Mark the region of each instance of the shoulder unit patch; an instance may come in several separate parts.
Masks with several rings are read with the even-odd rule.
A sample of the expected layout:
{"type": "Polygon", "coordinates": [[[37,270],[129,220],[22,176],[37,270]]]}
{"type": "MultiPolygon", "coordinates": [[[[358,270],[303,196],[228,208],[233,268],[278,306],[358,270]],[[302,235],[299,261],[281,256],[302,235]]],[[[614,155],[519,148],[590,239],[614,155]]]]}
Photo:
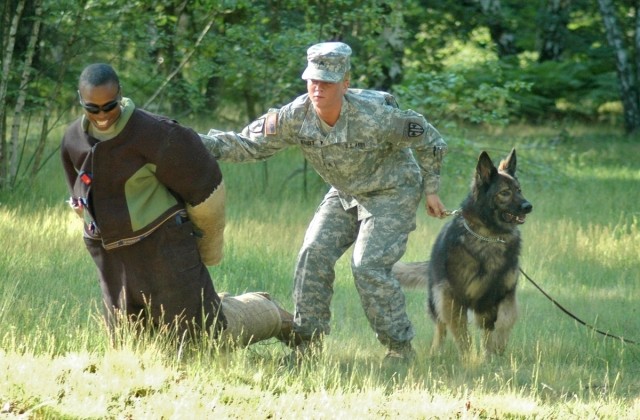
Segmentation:
{"type": "Polygon", "coordinates": [[[416,122],[409,121],[407,124],[407,133],[408,137],[417,137],[421,136],[424,132],[424,127],[420,124],[416,122]]]}

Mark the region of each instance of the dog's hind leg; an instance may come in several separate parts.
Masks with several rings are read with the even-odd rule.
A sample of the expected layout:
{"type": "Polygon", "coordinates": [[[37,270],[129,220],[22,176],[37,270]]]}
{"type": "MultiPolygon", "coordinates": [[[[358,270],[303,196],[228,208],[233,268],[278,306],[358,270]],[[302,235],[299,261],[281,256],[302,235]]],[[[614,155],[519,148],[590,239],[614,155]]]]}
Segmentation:
{"type": "Polygon", "coordinates": [[[447,333],[447,325],[444,323],[439,315],[440,309],[438,306],[440,304],[442,293],[442,286],[430,285],[428,301],[428,310],[430,317],[434,323],[435,327],[430,353],[432,355],[436,355],[443,343],[447,333]]]}
{"type": "Polygon", "coordinates": [[[447,327],[445,323],[440,321],[436,321],[435,324],[436,328],[435,329],[431,347],[430,352],[431,355],[435,355],[439,350],[443,343],[446,336],[447,331],[447,327]]]}
{"type": "Polygon", "coordinates": [[[438,317],[438,323],[432,349],[437,345],[441,344],[444,338],[446,330],[442,324],[446,325],[454,339],[461,356],[465,356],[468,352],[471,344],[471,338],[469,334],[468,327],[467,308],[460,304],[444,290],[435,306],[438,317]]]}

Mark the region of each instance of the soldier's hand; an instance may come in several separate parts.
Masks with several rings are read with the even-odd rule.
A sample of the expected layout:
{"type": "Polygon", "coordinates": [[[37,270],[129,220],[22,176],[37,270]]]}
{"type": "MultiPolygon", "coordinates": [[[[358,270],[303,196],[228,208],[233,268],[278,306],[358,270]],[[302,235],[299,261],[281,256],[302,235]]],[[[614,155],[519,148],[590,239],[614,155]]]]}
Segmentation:
{"type": "Polygon", "coordinates": [[[441,201],[437,194],[427,194],[426,197],[425,205],[427,212],[430,216],[440,218],[445,217],[446,213],[446,208],[441,201]]]}

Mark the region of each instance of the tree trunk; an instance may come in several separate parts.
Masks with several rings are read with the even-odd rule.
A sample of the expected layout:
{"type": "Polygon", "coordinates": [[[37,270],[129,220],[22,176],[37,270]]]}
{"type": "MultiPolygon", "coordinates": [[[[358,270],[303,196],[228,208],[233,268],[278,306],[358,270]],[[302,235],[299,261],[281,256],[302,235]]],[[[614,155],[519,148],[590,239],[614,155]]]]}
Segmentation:
{"type": "Polygon", "coordinates": [[[480,5],[482,12],[486,19],[486,24],[489,29],[491,37],[497,48],[498,56],[502,58],[508,56],[517,54],[517,49],[515,45],[515,35],[504,23],[504,19],[502,13],[500,0],[476,0],[480,5]]]}
{"type": "Polygon", "coordinates": [[[215,21],[215,14],[213,14],[201,32],[191,50],[185,55],[183,59],[169,75],[165,79],[160,86],[154,93],[145,103],[142,108],[148,108],[151,104],[168,84],[169,84],[174,77],[180,73],[183,68],[188,62],[196,51],[206,35],[208,33],[215,21]]]}
{"type": "MultiPolygon", "coordinates": [[[[75,21],[72,32],[68,34],[68,37],[60,56],[67,61],[60,61],[56,66],[59,70],[56,83],[49,96],[49,102],[55,102],[64,83],[66,73],[69,66],[69,60],[74,56],[70,52],[74,47],[78,38],[78,32],[82,27],[81,23],[84,18],[85,7],[88,0],[84,0],[77,5],[78,12],[75,17],[75,21]]],[[[36,174],[44,163],[43,158],[46,141],[49,130],[49,123],[50,113],[45,112],[43,118],[40,138],[36,147],[33,157],[34,162],[31,168],[31,173],[36,174]]]]}
{"type": "Polygon", "coordinates": [[[639,100],[636,73],[633,69],[633,65],[624,44],[624,40],[620,26],[616,16],[614,6],[611,0],[598,0],[600,10],[606,32],[608,42],[614,52],[620,88],[621,99],[623,104],[625,129],[629,133],[634,132],[640,128],[640,109],[638,101],[639,100]]]}
{"type": "MultiPolygon", "coordinates": [[[[635,67],[636,65],[635,80],[640,82],[640,6],[635,7],[635,28],[634,39],[636,55],[635,56],[635,67]]],[[[640,97],[638,99],[640,102],[640,97]]]]}
{"type": "Polygon", "coordinates": [[[541,35],[541,44],[538,62],[553,61],[559,61],[564,50],[565,38],[567,30],[567,25],[569,21],[569,10],[570,0],[547,0],[542,22],[541,35]]]}
{"type": "Polygon", "coordinates": [[[19,168],[19,159],[21,155],[18,151],[21,120],[22,113],[27,95],[27,88],[29,83],[32,63],[40,30],[42,10],[41,0],[35,0],[34,4],[35,8],[33,27],[25,55],[23,71],[19,88],[18,97],[15,106],[10,140],[11,146],[11,154],[8,183],[13,186],[17,177],[19,168]]]}
{"type": "Polygon", "coordinates": [[[11,73],[11,67],[13,56],[17,31],[26,0],[20,0],[17,5],[11,24],[6,45],[3,44],[4,50],[2,73],[0,80],[0,136],[2,140],[0,143],[0,189],[5,188],[8,183],[9,167],[9,159],[5,133],[6,111],[7,107],[6,100],[8,86],[11,73]]]}

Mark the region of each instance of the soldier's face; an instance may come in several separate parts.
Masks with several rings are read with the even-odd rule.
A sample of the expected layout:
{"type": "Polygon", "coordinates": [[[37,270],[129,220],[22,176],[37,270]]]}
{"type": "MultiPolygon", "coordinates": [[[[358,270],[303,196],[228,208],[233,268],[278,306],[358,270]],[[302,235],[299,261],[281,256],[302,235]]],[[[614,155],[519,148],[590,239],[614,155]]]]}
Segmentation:
{"type": "Polygon", "coordinates": [[[82,85],[79,90],[80,100],[86,116],[93,126],[100,131],[106,130],[116,122],[120,115],[121,111],[119,103],[121,99],[119,86],[115,83],[111,83],[99,86],[82,85]]]}
{"type": "Polygon", "coordinates": [[[307,88],[308,94],[315,108],[322,110],[331,110],[340,109],[342,103],[342,99],[348,88],[349,84],[348,80],[336,83],[314,80],[307,80],[307,88]]]}

